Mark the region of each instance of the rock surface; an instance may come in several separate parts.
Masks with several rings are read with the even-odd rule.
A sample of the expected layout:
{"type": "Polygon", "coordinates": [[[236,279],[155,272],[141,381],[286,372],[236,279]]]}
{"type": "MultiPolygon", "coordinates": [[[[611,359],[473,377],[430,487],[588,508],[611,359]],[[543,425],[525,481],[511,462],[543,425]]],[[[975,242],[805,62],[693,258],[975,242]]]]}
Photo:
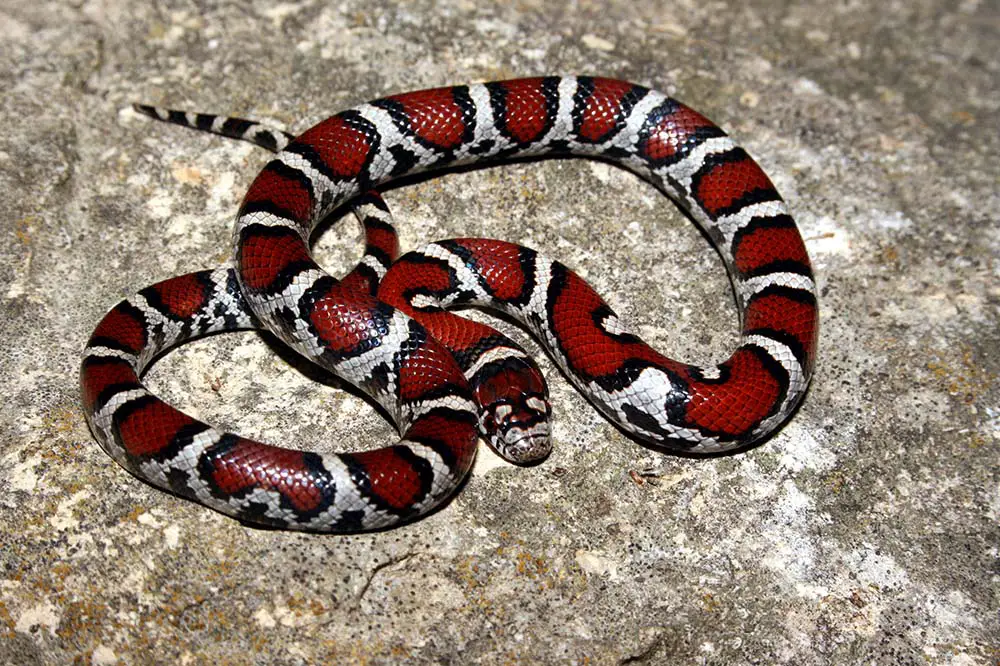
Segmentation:
{"type": "MultiPolygon", "coordinates": [[[[1000,391],[998,54],[1000,15],[992,2],[928,0],[903,3],[683,2],[340,2],[231,3],[9,2],[0,5],[0,186],[6,207],[0,245],[0,369],[5,381],[0,438],[0,663],[428,664],[569,663],[603,664],[776,663],[995,664],[1000,657],[1000,391]],[[231,221],[242,194],[268,155],[251,146],[151,122],[127,110],[133,100],[242,115],[300,130],[335,111],[384,94],[423,87],[546,73],[594,73],[633,80],[675,95],[719,122],[763,164],[802,226],[822,287],[822,342],[818,371],[803,408],[775,438],[745,454],[707,460],[681,459],[640,447],[603,420],[545,360],[557,415],[554,454],[534,468],[511,468],[484,450],[464,490],[442,511],[400,530],[361,536],[320,536],[253,529],[140,483],[115,465],[91,439],[77,403],[78,353],[104,310],[141,285],[228,260],[231,221]]],[[[523,241],[579,269],[645,337],[669,355],[700,362],[723,358],[736,339],[735,311],[720,260],[664,196],[626,172],[592,161],[547,161],[448,174],[387,192],[407,246],[460,234],[523,241]]],[[[393,433],[367,404],[252,332],[200,340],[166,357],[149,373],[149,384],[176,404],[251,437],[319,450],[380,445],[393,433]]],[[[351,221],[329,228],[316,242],[321,263],[342,274],[361,250],[351,221]]]]}

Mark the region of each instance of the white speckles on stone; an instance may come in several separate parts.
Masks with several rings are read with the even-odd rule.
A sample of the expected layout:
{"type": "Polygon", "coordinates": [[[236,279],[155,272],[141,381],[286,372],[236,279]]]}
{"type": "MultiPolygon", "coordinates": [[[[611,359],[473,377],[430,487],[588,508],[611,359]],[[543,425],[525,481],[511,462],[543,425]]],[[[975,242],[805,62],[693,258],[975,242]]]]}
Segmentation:
{"type": "Polygon", "coordinates": [[[91,496],[91,492],[87,489],[84,489],[77,492],[58,504],[55,512],[49,519],[49,523],[56,529],[61,531],[75,528],[79,525],[79,521],[74,511],[77,504],[91,496]]]}
{"type": "Polygon", "coordinates": [[[519,33],[518,26],[508,22],[489,18],[481,18],[473,21],[473,24],[478,32],[482,34],[488,34],[494,37],[502,37],[506,39],[513,39],[517,37],[519,33]]]}
{"type": "Polygon", "coordinates": [[[171,215],[168,223],[164,230],[167,235],[175,237],[181,241],[192,244],[200,244],[204,239],[205,221],[202,216],[183,214],[171,215]]]}
{"type": "Polygon", "coordinates": [[[81,558],[87,558],[93,556],[95,551],[95,541],[93,535],[89,533],[68,533],[66,538],[67,542],[74,551],[72,556],[74,559],[81,558]]]}
{"type": "Polygon", "coordinates": [[[525,48],[520,53],[524,58],[535,61],[541,61],[547,56],[547,50],[543,48],[525,48]]]}
{"type": "Polygon", "coordinates": [[[901,231],[908,230],[913,226],[913,222],[900,211],[895,211],[885,212],[877,210],[872,210],[870,215],[867,220],[869,226],[874,229],[879,229],[887,231],[901,231]]]}
{"type": "Polygon", "coordinates": [[[0,24],[0,36],[6,41],[14,42],[29,39],[37,32],[37,28],[30,25],[17,19],[14,12],[6,11],[0,24]]]}
{"type": "Polygon", "coordinates": [[[923,647],[923,653],[928,658],[926,663],[939,663],[948,664],[948,666],[978,666],[983,663],[970,654],[962,653],[954,653],[953,649],[941,650],[932,645],[927,645],[923,647]],[[943,659],[945,653],[947,656],[947,660],[943,659]]]}
{"type": "Polygon", "coordinates": [[[589,33],[582,36],[581,40],[585,46],[591,49],[608,52],[615,49],[615,44],[612,42],[602,37],[589,33]]]}
{"type": "MultiPolygon", "coordinates": [[[[39,478],[35,472],[35,467],[43,461],[39,454],[35,454],[28,457],[23,461],[18,463],[14,463],[9,469],[8,481],[12,489],[28,492],[33,491],[36,487],[39,478]]],[[[6,468],[7,464],[14,462],[5,458],[0,468],[6,468]]]]}
{"type": "Polygon", "coordinates": [[[688,513],[697,518],[703,517],[707,508],[708,501],[704,492],[698,492],[689,500],[687,508],[688,513]]]}
{"type": "Polygon", "coordinates": [[[175,549],[179,544],[180,527],[176,524],[172,524],[163,529],[163,531],[165,544],[171,549],[175,549]]]}
{"type": "Polygon", "coordinates": [[[780,467],[793,473],[797,473],[806,470],[821,472],[828,471],[837,465],[837,457],[825,446],[815,438],[812,431],[803,429],[792,422],[785,426],[780,436],[773,439],[776,448],[781,452],[779,462],[780,467]]]}
{"type": "MultiPolygon", "coordinates": [[[[139,191],[145,190],[152,181],[152,174],[148,171],[134,171],[128,175],[125,181],[125,185],[129,188],[139,191]]],[[[121,192],[122,186],[121,182],[102,181],[98,186],[100,193],[107,196],[117,195],[121,192]]],[[[123,164],[128,164],[130,161],[123,156],[119,161],[123,164]]]]}
{"type": "Polygon", "coordinates": [[[306,610],[283,601],[275,602],[273,616],[274,626],[279,625],[283,627],[298,627],[312,624],[316,619],[309,613],[306,610]]]}
{"type": "Polygon", "coordinates": [[[759,105],[760,99],[759,94],[753,91],[747,91],[739,96],[739,101],[742,106],[749,108],[755,108],[759,105]]]}
{"type": "Polygon", "coordinates": [[[174,25],[167,28],[160,30],[155,29],[150,41],[157,42],[163,46],[168,48],[174,46],[184,34],[184,30],[182,26],[174,25]]]}
{"type": "MultiPolygon", "coordinates": [[[[995,524],[1000,523],[1000,484],[994,484],[992,488],[987,493],[987,501],[986,505],[987,513],[987,518],[995,524]]],[[[993,554],[994,558],[1000,557],[1000,549],[995,548],[993,554]]]]}
{"type": "Polygon", "coordinates": [[[946,393],[926,388],[909,390],[900,395],[894,403],[892,408],[900,423],[907,423],[909,427],[920,430],[936,422],[940,419],[946,418],[952,407],[946,393]]]}
{"type": "Polygon", "coordinates": [[[177,182],[188,185],[199,185],[205,180],[205,175],[201,168],[194,165],[181,163],[175,163],[171,168],[171,174],[177,182]]]}
{"type": "Polygon", "coordinates": [[[866,542],[859,548],[845,554],[844,559],[846,564],[857,579],[863,585],[871,585],[883,590],[900,589],[909,582],[907,573],[886,551],[870,543],[866,542]]]}
{"type": "Polygon", "coordinates": [[[612,580],[617,579],[619,563],[607,556],[593,551],[585,550],[577,550],[575,554],[575,560],[578,566],[586,573],[593,575],[607,576],[612,580]]]}
{"type": "Polygon", "coordinates": [[[816,219],[811,226],[816,232],[805,238],[807,248],[811,256],[820,257],[827,255],[850,256],[852,248],[852,232],[845,226],[841,225],[832,218],[825,216],[816,219]]]}
{"type": "Polygon", "coordinates": [[[589,160],[586,164],[591,173],[597,180],[603,184],[608,184],[611,179],[611,173],[612,169],[610,164],[604,162],[589,160]]]}
{"type": "Polygon", "coordinates": [[[770,545],[762,560],[763,564],[781,578],[785,579],[793,586],[811,580],[816,556],[813,531],[817,519],[814,513],[815,502],[811,496],[803,492],[792,479],[787,479],[780,486],[780,490],[773,511],[773,516],[761,526],[763,540],[770,545]]]}
{"type": "Polygon", "coordinates": [[[39,628],[47,629],[53,637],[61,619],[56,606],[49,601],[45,600],[26,609],[19,615],[14,627],[16,632],[28,634],[39,628]]]}
{"type": "Polygon", "coordinates": [[[794,585],[794,589],[797,596],[804,599],[815,602],[821,601],[830,594],[830,587],[800,582],[794,585]]]}
{"type": "Polygon", "coordinates": [[[31,270],[34,253],[31,248],[30,244],[26,243],[19,265],[15,271],[15,276],[8,287],[5,294],[7,299],[21,298],[29,292],[31,270]]]}
{"type": "Polygon", "coordinates": [[[145,511],[136,516],[136,521],[140,524],[149,527],[158,528],[162,523],[149,511],[145,511]]]}
{"type": "Polygon", "coordinates": [[[807,78],[800,78],[794,82],[794,91],[799,94],[810,95],[822,95],[824,92],[820,85],[816,82],[807,78]]]}
{"type": "Polygon", "coordinates": [[[270,19],[274,27],[279,28],[286,18],[295,14],[302,10],[303,5],[295,3],[280,3],[262,10],[262,15],[270,19]]]}
{"type": "Polygon", "coordinates": [[[220,209],[238,200],[242,195],[235,185],[236,178],[234,172],[230,171],[225,171],[218,174],[211,186],[209,190],[209,208],[220,209]]]}
{"type": "Polygon", "coordinates": [[[173,195],[165,191],[160,191],[153,194],[146,200],[145,205],[146,212],[153,218],[159,220],[170,218],[173,209],[174,199],[173,195]]]}
{"type": "Polygon", "coordinates": [[[664,18],[649,27],[653,32],[664,33],[677,37],[682,37],[688,34],[687,28],[681,24],[668,18],[664,18]]]}
{"type": "Polygon", "coordinates": [[[272,629],[278,624],[274,617],[266,608],[262,607],[253,615],[254,619],[259,626],[266,629],[272,629]]]}
{"type": "Polygon", "coordinates": [[[115,652],[110,648],[104,645],[99,645],[92,651],[92,663],[96,666],[110,666],[119,662],[119,658],[115,652]]]}

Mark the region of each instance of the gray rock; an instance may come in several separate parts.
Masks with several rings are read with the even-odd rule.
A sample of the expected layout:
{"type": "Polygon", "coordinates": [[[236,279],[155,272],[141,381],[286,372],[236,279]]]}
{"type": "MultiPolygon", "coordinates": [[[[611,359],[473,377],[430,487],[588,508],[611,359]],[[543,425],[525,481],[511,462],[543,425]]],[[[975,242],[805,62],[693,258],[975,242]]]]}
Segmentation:
{"type": "MultiPolygon", "coordinates": [[[[224,3],[7,2],[0,9],[0,186],[6,207],[0,245],[0,292],[4,418],[0,423],[0,663],[492,664],[497,663],[906,663],[991,664],[1000,656],[998,309],[998,13],[989,2],[829,3],[611,3],[361,2],[224,3]],[[78,406],[79,352],[104,310],[141,285],[228,260],[232,216],[266,154],[250,146],[151,122],[127,110],[133,100],[242,115],[302,129],[342,108],[389,93],[437,85],[546,73],[596,73],[633,80],[674,94],[726,127],[767,169],[801,224],[822,286],[822,341],[818,371],[803,408],[775,438],[740,456],[702,460],[674,458],[639,446],[603,420],[545,360],[557,416],[554,454],[539,466],[514,469],[483,450],[467,486],[444,510],[402,529],[362,536],[320,536],[253,529],[139,482],[115,465],[90,437],[78,406]]],[[[387,193],[407,246],[456,235],[481,235],[525,242],[578,268],[658,349],[687,361],[722,359],[737,338],[735,311],[720,261],[696,229],[659,192],[622,170],[587,161],[547,161],[448,174],[387,193]]],[[[381,445],[393,434],[368,405],[252,332],[199,341],[165,357],[149,374],[149,384],[175,404],[250,437],[319,450],[381,445]]],[[[351,220],[328,229],[317,241],[318,257],[333,273],[344,273],[361,251],[351,220]]]]}

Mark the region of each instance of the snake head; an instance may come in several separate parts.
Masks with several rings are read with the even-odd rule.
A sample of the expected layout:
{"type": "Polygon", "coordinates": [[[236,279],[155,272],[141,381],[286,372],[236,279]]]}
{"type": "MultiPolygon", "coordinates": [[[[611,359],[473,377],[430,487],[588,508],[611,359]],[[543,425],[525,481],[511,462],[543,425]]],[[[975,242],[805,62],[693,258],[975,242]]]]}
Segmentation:
{"type": "Polygon", "coordinates": [[[539,369],[529,357],[509,357],[492,363],[478,371],[472,382],[476,398],[480,406],[480,430],[492,448],[502,457],[511,462],[521,464],[537,461],[548,455],[551,449],[550,434],[551,409],[547,387],[539,369]]]}

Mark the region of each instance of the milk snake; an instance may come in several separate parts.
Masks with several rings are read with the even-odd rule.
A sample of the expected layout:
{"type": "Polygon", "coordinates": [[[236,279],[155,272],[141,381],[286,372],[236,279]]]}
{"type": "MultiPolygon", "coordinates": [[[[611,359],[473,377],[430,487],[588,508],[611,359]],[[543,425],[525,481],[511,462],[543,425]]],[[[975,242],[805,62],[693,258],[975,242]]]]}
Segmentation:
{"type": "Polygon", "coordinates": [[[97,440],[124,467],[153,484],[247,521],[295,529],[350,531],[386,527],[428,512],[453,491],[473,462],[478,426],[507,419],[496,448],[514,460],[529,460],[547,453],[547,397],[529,360],[517,366],[524,352],[442,309],[465,305],[497,308],[525,324],[571,380],[610,420],[637,438],[657,446],[695,453],[735,450],[766,437],[784,422],[805,393],[815,359],[819,323],[815,285],[804,243],[780,196],[758,165],[710,120],[663,94],[627,82],[591,77],[544,77],[435,89],[391,96],[333,115],[296,138],[249,121],[139,107],[147,115],[250,141],[279,152],[253,181],[236,218],[234,268],[188,274],[145,289],[108,312],[87,344],[81,375],[84,410],[97,440]],[[567,268],[519,245],[484,239],[456,239],[431,244],[395,262],[396,240],[386,208],[373,192],[358,204],[358,217],[366,221],[367,250],[361,265],[339,282],[310,259],[308,235],[329,212],[395,178],[434,168],[539,155],[580,155],[606,160],[631,170],[660,188],[697,222],[715,243],[734,286],[742,327],[740,344],[729,359],[713,368],[685,365],[660,355],[634,336],[591,288],[567,268]],[[195,421],[149,393],[139,379],[147,364],[160,353],[205,332],[264,327],[292,348],[366,392],[392,415],[403,437],[397,445],[362,453],[319,455],[254,442],[195,421]],[[491,417],[480,416],[475,397],[493,399],[491,417]],[[488,367],[483,384],[470,387],[466,377],[488,367]],[[525,387],[530,398],[515,397],[525,387]]]}

